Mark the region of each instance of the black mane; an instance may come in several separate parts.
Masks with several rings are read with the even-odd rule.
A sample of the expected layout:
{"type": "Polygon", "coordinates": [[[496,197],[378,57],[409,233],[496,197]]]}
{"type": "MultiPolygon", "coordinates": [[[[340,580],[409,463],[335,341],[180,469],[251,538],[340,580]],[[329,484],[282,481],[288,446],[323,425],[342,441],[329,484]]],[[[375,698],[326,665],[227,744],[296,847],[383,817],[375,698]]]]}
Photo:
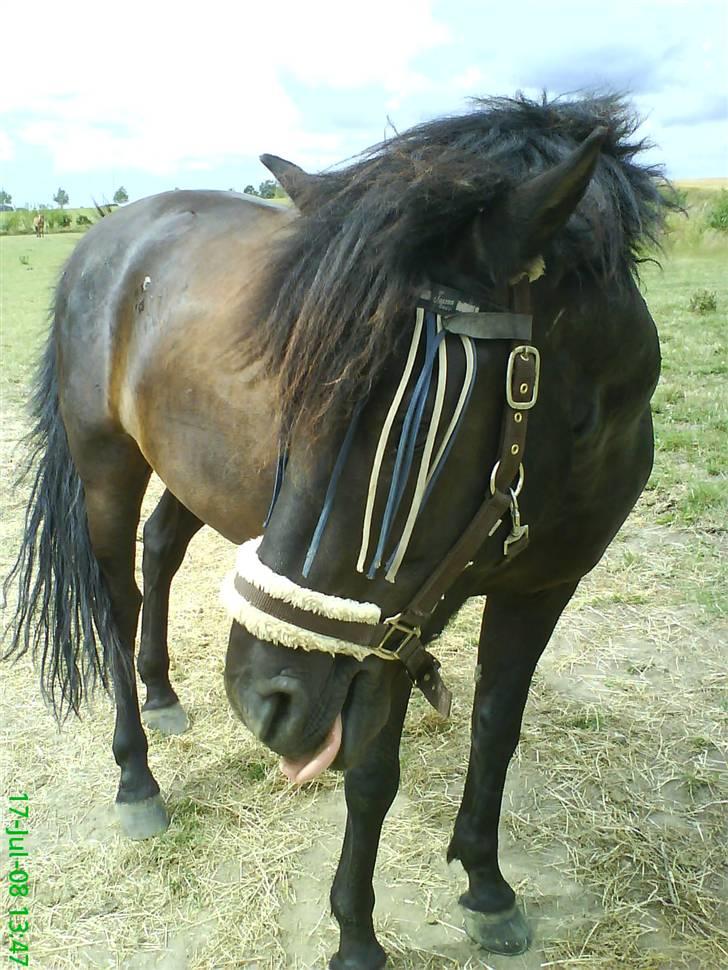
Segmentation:
{"type": "Polygon", "coordinates": [[[612,94],[568,100],[532,101],[522,97],[476,99],[470,113],[421,124],[369,149],[345,167],[316,178],[303,215],[277,253],[262,284],[258,349],[270,374],[278,378],[284,424],[314,428],[332,406],[344,412],[367,393],[411,315],[415,295],[428,275],[428,270],[479,210],[486,211],[508,188],[560,162],[599,125],[609,129],[594,177],[574,216],[544,252],[547,266],[562,273],[588,273],[599,287],[624,285],[635,272],[642,252],[657,245],[667,209],[678,207],[659,167],[638,164],[634,158],[649,145],[633,138],[639,122],[625,98],[612,94]]]}

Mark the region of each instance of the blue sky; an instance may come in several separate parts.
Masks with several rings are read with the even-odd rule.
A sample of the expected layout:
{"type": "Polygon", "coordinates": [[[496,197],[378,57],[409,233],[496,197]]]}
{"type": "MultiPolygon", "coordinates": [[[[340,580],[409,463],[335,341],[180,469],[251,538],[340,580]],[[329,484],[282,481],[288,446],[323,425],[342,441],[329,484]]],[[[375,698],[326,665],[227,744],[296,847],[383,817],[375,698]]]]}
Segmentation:
{"type": "Polygon", "coordinates": [[[268,177],[256,157],[263,151],[283,155],[312,170],[325,168],[383,138],[390,118],[399,131],[421,120],[466,109],[468,96],[547,90],[551,95],[604,85],[630,91],[645,120],[642,131],[659,146],[650,154],[676,178],[728,176],[728,2],[721,0],[612,0],[607,4],[527,0],[373,0],[357,5],[329,0],[282,0],[267,4],[208,0],[204,3],[129,0],[125,5],[103,5],[85,0],[42,0],[5,9],[0,77],[0,184],[13,195],[14,204],[48,202],[60,184],[69,192],[72,205],[89,205],[92,197],[109,199],[122,183],[133,199],[172,187],[242,188],[268,177]]]}

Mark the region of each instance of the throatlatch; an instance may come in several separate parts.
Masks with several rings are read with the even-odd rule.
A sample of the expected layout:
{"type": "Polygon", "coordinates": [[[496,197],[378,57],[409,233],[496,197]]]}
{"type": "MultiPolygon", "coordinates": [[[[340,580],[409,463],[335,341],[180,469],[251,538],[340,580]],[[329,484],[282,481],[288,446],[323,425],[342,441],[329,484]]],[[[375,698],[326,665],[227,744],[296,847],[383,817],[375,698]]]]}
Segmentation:
{"type": "MultiPolygon", "coordinates": [[[[478,306],[456,291],[440,287],[423,294],[418,305],[413,335],[404,370],[382,429],[372,465],[357,568],[363,572],[370,544],[373,513],[383,460],[390,433],[409,384],[424,332],[424,359],[406,409],[380,532],[367,575],[371,580],[381,565],[390,531],[409,479],[419,430],[436,363],[438,374],[433,411],[409,509],[401,535],[386,561],[386,579],[394,583],[418,517],[446,460],[465,414],[477,375],[475,339],[509,339],[511,343],[507,366],[499,458],[491,471],[488,495],[459,539],[400,614],[382,620],[377,604],[349,600],[302,587],[264,566],[256,555],[260,538],[240,547],[236,571],[226,578],[221,597],[230,614],[256,637],[289,647],[400,661],[430,704],[446,717],[450,712],[451,696],[439,673],[440,664],[422,644],[422,628],[444,595],[510,512],[511,529],[503,544],[503,555],[511,559],[528,544],[529,527],[521,522],[518,500],[525,478],[523,463],[528,414],[538,400],[540,354],[531,341],[530,279],[524,278],[509,289],[512,312],[481,313],[478,306]],[[459,336],[465,359],[465,375],[457,403],[433,458],[447,380],[447,333],[459,336]]],[[[352,444],[362,407],[362,402],[355,409],[335,463],[319,517],[301,572],[306,578],[314,560],[334,502],[337,486],[352,444]]],[[[280,453],[270,519],[285,469],[285,455],[280,453]]]]}

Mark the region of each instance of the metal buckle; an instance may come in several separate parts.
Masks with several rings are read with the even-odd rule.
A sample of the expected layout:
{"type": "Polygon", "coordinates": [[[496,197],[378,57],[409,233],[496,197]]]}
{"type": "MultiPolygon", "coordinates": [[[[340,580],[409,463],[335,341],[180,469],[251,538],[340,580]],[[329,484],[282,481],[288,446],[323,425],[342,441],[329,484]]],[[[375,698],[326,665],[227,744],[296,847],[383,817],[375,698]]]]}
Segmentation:
{"type": "Polygon", "coordinates": [[[421,628],[409,625],[401,621],[401,613],[382,621],[390,627],[390,628],[384,636],[373,652],[378,656],[388,659],[397,659],[399,653],[412,639],[421,637],[421,628]],[[395,650],[388,650],[385,645],[396,631],[406,634],[404,638],[397,646],[395,650]]]}
{"type": "MultiPolygon", "coordinates": [[[[523,464],[519,464],[518,480],[515,489],[510,489],[511,493],[517,498],[520,494],[522,490],[525,478],[525,472],[523,464]]],[[[496,478],[498,470],[500,466],[500,460],[497,460],[493,467],[490,478],[490,487],[491,495],[494,495],[496,490],[496,478]]]]}
{"type": "Polygon", "coordinates": [[[540,375],[540,354],[537,348],[531,345],[519,345],[512,350],[508,359],[506,379],[506,397],[508,405],[515,410],[527,410],[532,408],[537,401],[540,375]],[[516,354],[521,354],[524,360],[531,356],[535,358],[534,380],[530,399],[523,401],[518,401],[513,398],[512,383],[516,354]]]}
{"type": "Polygon", "coordinates": [[[517,493],[512,489],[510,490],[511,498],[511,530],[509,534],[505,539],[503,547],[503,554],[508,557],[510,546],[518,542],[523,538],[528,539],[529,533],[529,525],[521,523],[520,511],[517,499],[517,493]]]}

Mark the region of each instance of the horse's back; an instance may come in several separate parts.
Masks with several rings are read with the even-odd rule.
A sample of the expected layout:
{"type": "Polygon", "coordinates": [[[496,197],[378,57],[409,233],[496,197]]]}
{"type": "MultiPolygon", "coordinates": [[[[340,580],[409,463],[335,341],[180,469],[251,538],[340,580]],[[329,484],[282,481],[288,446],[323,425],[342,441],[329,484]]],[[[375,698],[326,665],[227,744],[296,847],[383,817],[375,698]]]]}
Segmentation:
{"type": "Polygon", "coordinates": [[[56,310],[61,340],[89,328],[98,329],[103,321],[112,333],[120,324],[117,314],[124,311],[137,286],[149,288],[153,270],[160,283],[169,287],[164,298],[173,299],[188,290],[195,277],[202,279],[200,271],[214,266],[217,275],[224,275],[235,269],[237,278],[246,271],[239,261],[241,253],[257,248],[265,236],[290,220],[291,213],[282,207],[231,193],[210,191],[176,191],[153,196],[127,206],[98,222],[78,244],[64,269],[58,288],[56,310]]]}
{"type": "Polygon", "coordinates": [[[64,421],[71,440],[88,441],[119,433],[134,440],[151,467],[202,518],[229,534],[229,521],[240,517],[241,509],[220,510],[210,492],[204,467],[227,468],[226,484],[238,492],[245,466],[254,472],[267,469],[274,444],[269,388],[254,360],[247,367],[231,366],[229,352],[255,323],[254,288],[270,245],[295,215],[295,211],[225,192],[179,191],[139,201],[100,221],[80,242],[65,269],[57,291],[55,324],[59,364],[59,388],[64,421]]]}

